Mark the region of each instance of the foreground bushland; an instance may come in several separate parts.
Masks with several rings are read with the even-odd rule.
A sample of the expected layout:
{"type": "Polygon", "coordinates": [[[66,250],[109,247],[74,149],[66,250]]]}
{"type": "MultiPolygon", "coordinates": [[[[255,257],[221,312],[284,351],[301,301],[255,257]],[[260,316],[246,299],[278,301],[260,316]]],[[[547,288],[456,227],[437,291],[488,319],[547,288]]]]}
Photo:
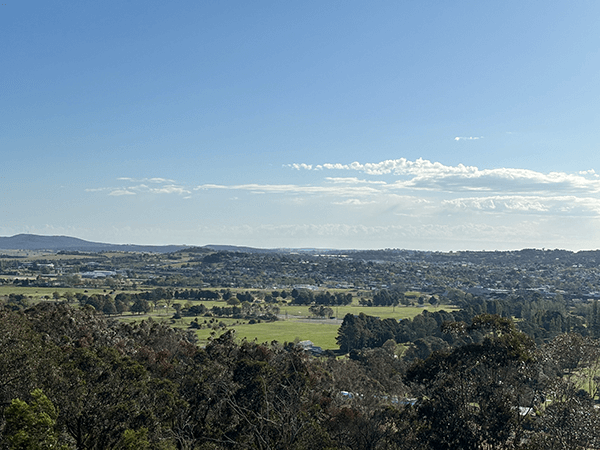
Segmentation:
{"type": "Polygon", "coordinates": [[[396,344],[391,340],[374,349],[355,350],[346,358],[313,358],[293,344],[237,342],[231,331],[201,347],[196,345],[193,334],[150,320],[134,324],[119,323],[89,309],[42,303],[24,311],[0,310],[0,448],[27,449],[309,449],[503,449],[598,448],[599,414],[594,407],[596,370],[600,361],[599,342],[573,334],[560,336],[544,347],[537,347],[532,339],[517,331],[510,320],[491,315],[476,316],[470,323],[444,323],[444,332],[462,336],[461,345],[431,354],[427,359],[407,363],[395,355],[396,344]],[[469,334],[484,336],[478,341],[468,339],[469,334]]]}

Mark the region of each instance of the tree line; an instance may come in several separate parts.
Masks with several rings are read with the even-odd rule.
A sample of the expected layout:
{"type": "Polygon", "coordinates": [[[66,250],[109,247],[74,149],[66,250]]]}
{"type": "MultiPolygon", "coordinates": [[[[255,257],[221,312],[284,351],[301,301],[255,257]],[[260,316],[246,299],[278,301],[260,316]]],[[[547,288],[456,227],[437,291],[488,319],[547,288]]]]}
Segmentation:
{"type": "Polygon", "coordinates": [[[381,347],[386,341],[391,339],[398,343],[410,344],[406,357],[425,359],[432,351],[479,341],[484,337],[476,332],[459,336],[448,332],[444,328],[444,324],[459,322],[469,323],[477,315],[489,314],[507,318],[517,317],[517,328],[532,338],[537,344],[542,345],[564,333],[576,333],[585,337],[600,338],[600,313],[596,302],[576,313],[565,310],[563,303],[544,300],[535,296],[531,299],[520,298],[500,300],[496,299],[489,300],[472,296],[463,302],[460,310],[430,312],[426,310],[412,319],[382,319],[361,313],[357,315],[347,314],[338,332],[336,341],[342,350],[346,352],[368,348],[381,347]]]}
{"type": "Polygon", "coordinates": [[[328,291],[319,291],[315,292],[305,289],[293,289],[291,292],[292,304],[301,305],[311,305],[311,304],[327,306],[344,306],[352,303],[352,294],[339,292],[333,294],[328,291]]]}

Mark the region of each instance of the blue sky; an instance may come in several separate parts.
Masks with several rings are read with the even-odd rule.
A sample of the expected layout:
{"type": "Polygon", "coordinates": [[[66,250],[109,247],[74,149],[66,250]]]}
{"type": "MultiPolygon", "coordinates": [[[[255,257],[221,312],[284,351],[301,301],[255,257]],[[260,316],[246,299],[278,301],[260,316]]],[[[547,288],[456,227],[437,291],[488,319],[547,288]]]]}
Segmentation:
{"type": "Polygon", "coordinates": [[[451,2],[355,1],[212,1],[192,2],[122,1],[85,2],[9,0],[0,6],[0,156],[0,236],[24,233],[73,236],[94,241],[147,244],[226,244],[262,247],[400,248],[433,250],[551,248],[600,249],[600,35],[597,28],[600,1],[455,1],[451,2]]]}

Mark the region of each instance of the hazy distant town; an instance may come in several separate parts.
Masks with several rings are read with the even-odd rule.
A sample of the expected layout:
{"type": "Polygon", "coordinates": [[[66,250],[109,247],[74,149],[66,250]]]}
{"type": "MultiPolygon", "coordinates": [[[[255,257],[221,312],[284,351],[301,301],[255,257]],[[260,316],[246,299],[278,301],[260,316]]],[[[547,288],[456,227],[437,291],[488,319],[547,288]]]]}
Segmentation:
{"type": "Polygon", "coordinates": [[[226,251],[217,246],[203,247],[188,247],[169,252],[157,247],[154,252],[144,251],[133,252],[115,251],[90,252],[75,250],[14,249],[0,254],[0,275],[4,276],[4,283],[60,287],[91,286],[128,287],[135,286],[216,288],[273,289],[297,288],[316,289],[352,288],[367,291],[395,288],[445,297],[451,290],[460,290],[477,296],[502,298],[523,291],[534,291],[547,298],[561,296],[565,301],[577,303],[600,297],[600,251],[572,251],[541,249],[526,249],[517,251],[467,252],[428,252],[394,249],[364,251],[350,250],[272,250],[230,247],[226,251]]]}

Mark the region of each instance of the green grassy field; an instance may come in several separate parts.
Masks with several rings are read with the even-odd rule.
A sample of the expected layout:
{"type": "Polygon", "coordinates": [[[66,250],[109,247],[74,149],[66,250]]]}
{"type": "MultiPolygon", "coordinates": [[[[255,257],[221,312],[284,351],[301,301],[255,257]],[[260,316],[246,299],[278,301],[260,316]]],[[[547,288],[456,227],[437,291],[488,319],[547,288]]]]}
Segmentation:
{"type": "MultiPolygon", "coordinates": [[[[383,319],[388,318],[402,319],[407,318],[411,318],[419,314],[426,309],[431,312],[437,311],[443,309],[448,311],[456,308],[447,305],[436,307],[429,305],[425,307],[417,306],[407,306],[389,307],[385,306],[373,307],[361,306],[357,304],[353,304],[348,306],[332,307],[335,317],[342,319],[348,313],[356,315],[363,313],[383,319]]],[[[280,308],[280,314],[282,315],[310,317],[309,306],[282,305],[280,308]]]]}
{"type": "MultiPolygon", "coordinates": [[[[201,343],[205,343],[213,332],[215,337],[227,329],[235,329],[238,339],[255,340],[259,342],[270,342],[274,340],[281,342],[290,342],[296,340],[311,340],[314,344],[326,349],[337,349],[336,338],[340,323],[323,323],[311,320],[312,316],[309,311],[309,306],[301,306],[286,304],[280,304],[280,320],[275,322],[266,322],[251,324],[246,320],[223,318],[214,318],[214,323],[226,323],[226,329],[220,328],[216,330],[207,327],[195,331],[201,343]]],[[[438,306],[419,306],[375,307],[359,306],[355,298],[354,304],[346,306],[332,307],[335,318],[342,319],[348,313],[356,315],[363,313],[383,319],[392,318],[399,320],[407,318],[412,318],[426,310],[432,312],[440,310],[451,310],[456,308],[448,305],[438,306]]],[[[35,303],[46,296],[52,298],[53,292],[58,292],[62,295],[67,292],[75,293],[80,292],[90,295],[96,293],[104,294],[111,291],[109,289],[47,288],[22,287],[11,285],[0,286],[0,296],[6,296],[10,293],[24,294],[32,298],[35,303]]],[[[155,320],[167,322],[178,328],[188,328],[190,323],[194,318],[187,317],[176,321],[170,320],[175,310],[171,307],[168,312],[162,303],[156,310],[146,315],[125,314],[116,318],[126,322],[136,322],[151,317],[155,320]]],[[[215,306],[226,306],[224,301],[193,301],[192,304],[202,304],[209,309],[215,306]]],[[[209,324],[211,318],[199,316],[198,321],[205,326],[209,324]]],[[[175,301],[183,306],[188,301],[182,300],[175,301]]]]}
{"type": "MultiPolygon", "coordinates": [[[[234,329],[238,339],[256,340],[258,342],[270,342],[274,340],[282,343],[296,340],[310,340],[316,345],[326,349],[338,349],[335,339],[340,325],[336,323],[324,323],[312,319],[307,306],[299,306],[285,305],[281,307],[280,315],[284,319],[274,322],[265,322],[250,324],[246,320],[223,318],[213,318],[216,323],[224,322],[228,328],[215,330],[210,328],[196,330],[197,337],[201,343],[207,342],[211,335],[217,336],[229,329],[234,329]]],[[[338,308],[339,319],[343,319],[344,315],[348,313],[355,314],[363,313],[380,318],[392,318],[399,320],[406,318],[412,318],[425,310],[432,312],[444,309],[448,311],[456,308],[447,305],[440,307],[369,307],[353,305],[338,308]]],[[[170,321],[171,314],[161,313],[153,313],[147,316],[125,315],[118,319],[132,323],[151,316],[155,320],[167,321],[177,328],[188,328],[190,323],[194,318],[186,317],[177,321],[170,321]]],[[[195,303],[201,303],[210,308],[215,305],[223,306],[223,302],[204,301],[195,303]]],[[[199,323],[209,322],[211,318],[198,316],[199,323]]]]}
{"type": "MultiPolygon", "coordinates": [[[[316,345],[326,349],[336,349],[338,347],[335,341],[339,325],[335,324],[327,324],[315,323],[293,320],[275,321],[277,322],[236,325],[229,327],[234,329],[238,339],[255,340],[261,343],[275,340],[282,343],[296,340],[310,340],[316,345]]],[[[206,329],[196,331],[201,342],[207,341],[211,334],[212,330],[206,329]]],[[[225,331],[225,330],[215,333],[217,335],[225,331]]]]}
{"type": "MultiPolygon", "coordinates": [[[[335,339],[339,325],[334,323],[323,324],[316,321],[312,322],[306,319],[292,319],[249,324],[247,320],[224,318],[214,318],[215,323],[223,323],[227,325],[226,329],[220,328],[216,330],[209,328],[196,329],[196,334],[201,344],[206,343],[211,336],[217,337],[229,329],[235,329],[237,339],[245,339],[249,341],[266,342],[277,341],[283,343],[298,340],[310,340],[316,345],[326,349],[338,349],[335,339]]],[[[167,315],[152,315],[153,320],[164,321],[177,328],[187,329],[193,318],[187,317],[173,322],[167,315]]],[[[125,322],[134,322],[148,318],[149,316],[139,316],[127,315],[118,318],[125,322]]],[[[203,322],[211,319],[199,316],[198,321],[205,326],[203,322]]]]}
{"type": "MultiPolygon", "coordinates": [[[[297,338],[301,340],[310,340],[316,345],[326,349],[338,349],[335,339],[340,325],[334,324],[311,323],[307,320],[289,319],[270,323],[235,326],[236,333],[239,338],[245,338],[249,340],[255,339],[259,342],[267,342],[274,340],[281,342],[290,342],[297,338]]],[[[429,307],[425,308],[419,307],[364,307],[358,306],[339,307],[339,316],[341,320],[347,313],[358,314],[362,312],[368,315],[383,318],[393,318],[399,320],[406,318],[412,318],[421,313],[426,309],[431,312],[443,309],[448,310],[454,309],[448,306],[442,307],[429,307]]],[[[281,314],[285,314],[286,309],[291,314],[302,312],[305,317],[309,317],[308,307],[302,308],[281,308],[281,314]]],[[[200,340],[204,337],[199,335],[200,340]]]]}

